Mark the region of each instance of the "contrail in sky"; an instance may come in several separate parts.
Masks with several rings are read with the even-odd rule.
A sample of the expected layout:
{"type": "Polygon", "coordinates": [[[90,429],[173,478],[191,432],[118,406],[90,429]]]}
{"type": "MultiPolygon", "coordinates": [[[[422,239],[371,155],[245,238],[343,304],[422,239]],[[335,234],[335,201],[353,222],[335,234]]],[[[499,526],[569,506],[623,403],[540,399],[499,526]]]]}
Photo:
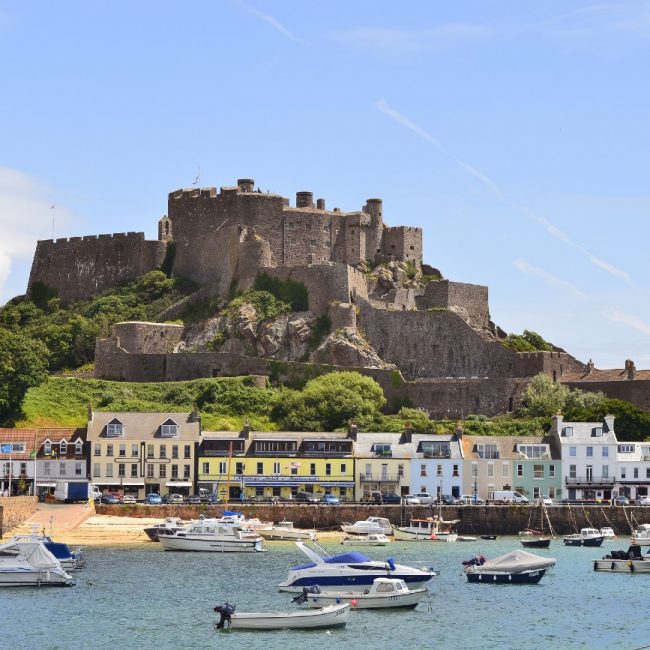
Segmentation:
{"type": "Polygon", "coordinates": [[[491,178],[447,150],[435,137],[400,113],[389,106],[385,100],[381,99],[375,102],[375,107],[395,121],[417,134],[421,138],[431,144],[441,152],[449,157],[461,168],[467,173],[477,179],[494,193],[496,197],[504,203],[515,209],[545,229],[548,234],[567,245],[583,253],[592,264],[632,285],[631,279],[628,273],[599,258],[579,244],[573,241],[570,237],[554,224],[531,209],[514,201],[507,196],[491,178]]]}
{"type": "Polygon", "coordinates": [[[239,1],[237,4],[254,16],[272,26],[276,30],[288,39],[304,45],[309,45],[309,43],[301,39],[295,35],[273,16],[262,12],[239,1]]]}

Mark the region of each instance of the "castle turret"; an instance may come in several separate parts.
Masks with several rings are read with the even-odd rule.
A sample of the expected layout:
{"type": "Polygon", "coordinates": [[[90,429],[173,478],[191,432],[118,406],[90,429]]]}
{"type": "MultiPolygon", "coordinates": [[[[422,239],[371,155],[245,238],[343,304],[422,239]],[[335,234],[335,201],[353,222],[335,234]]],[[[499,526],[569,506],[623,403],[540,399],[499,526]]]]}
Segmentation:
{"type": "Polygon", "coordinates": [[[306,191],[296,192],[296,208],[314,208],[313,196],[313,192],[306,191]]]}
{"type": "Polygon", "coordinates": [[[382,199],[376,198],[371,198],[367,200],[364,210],[370,217],[370,225],[366,240],[366,258],[374,260],[377,255],[381,253],[381,249],[383,230],[383,219],[382,215],[383,209],[383,203],[382,199]]]}
{"type": "Polygon", "coordinates": [[[254,179],[237,179],[237,185],[240,192],[254,192],[254,179]]]}

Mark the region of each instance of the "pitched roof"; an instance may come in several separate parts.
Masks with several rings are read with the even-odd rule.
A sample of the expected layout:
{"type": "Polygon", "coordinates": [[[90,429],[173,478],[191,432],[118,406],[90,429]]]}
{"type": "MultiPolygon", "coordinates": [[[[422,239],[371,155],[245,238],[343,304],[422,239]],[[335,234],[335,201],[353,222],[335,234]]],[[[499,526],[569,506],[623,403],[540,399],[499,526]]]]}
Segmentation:
{"type": "Polygon", "coordinates": [[[91,441],[106,439],[119,441],[124,440],[140,440],[160,438],[160,429],[163,424],[169,424],[169,419],[179,426],[179,435],[168,440],[199,440],[200,430],[200,421],[194,417],[192,413],[186,412],[179,413],[167,412],[127,412],[97,411],[93,410],[88,423],[88,430],[87,439],[91,441]],[[124,434],[114,438],[106,436],[106,428],[109,423],[120,423],[124,425],[124,434]]]}

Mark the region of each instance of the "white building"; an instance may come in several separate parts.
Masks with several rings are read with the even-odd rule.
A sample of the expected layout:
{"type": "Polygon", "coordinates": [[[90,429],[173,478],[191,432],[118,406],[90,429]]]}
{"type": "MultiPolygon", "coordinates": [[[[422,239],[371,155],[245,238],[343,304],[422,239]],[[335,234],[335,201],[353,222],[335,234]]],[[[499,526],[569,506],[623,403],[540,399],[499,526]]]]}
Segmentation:
{"type": "Polygon", "coordinates": [[[650,481],[650,443],[626,442],[619,442],[618,447],[617,462],[618,466],[616,488],[619,495],[623,495],[632,500],[649,495],[650,481]]]}

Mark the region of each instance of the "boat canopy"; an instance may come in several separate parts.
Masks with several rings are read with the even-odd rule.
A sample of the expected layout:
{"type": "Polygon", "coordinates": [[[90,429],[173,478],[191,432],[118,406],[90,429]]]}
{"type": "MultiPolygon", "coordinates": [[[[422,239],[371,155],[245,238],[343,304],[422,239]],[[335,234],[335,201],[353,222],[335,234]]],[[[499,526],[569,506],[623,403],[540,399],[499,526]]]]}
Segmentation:
{"type": "Polygon", "coordinates": [[[363,554],[358,552],[351,552],[347,553],[335,555],[329,558],[325,559],[325,562],[329,564],[338,564],[361,563],[369,562],[372,560],[363,554]]]}
{"type": "Polygon", "coordinates": [[[52,570],[60,568],[60,564],[40,540],[20,539],[13,539],[1,545],[0,546],[0,554],[7,555],[22,555],[33,568],[38,569],[52,570]]]}

